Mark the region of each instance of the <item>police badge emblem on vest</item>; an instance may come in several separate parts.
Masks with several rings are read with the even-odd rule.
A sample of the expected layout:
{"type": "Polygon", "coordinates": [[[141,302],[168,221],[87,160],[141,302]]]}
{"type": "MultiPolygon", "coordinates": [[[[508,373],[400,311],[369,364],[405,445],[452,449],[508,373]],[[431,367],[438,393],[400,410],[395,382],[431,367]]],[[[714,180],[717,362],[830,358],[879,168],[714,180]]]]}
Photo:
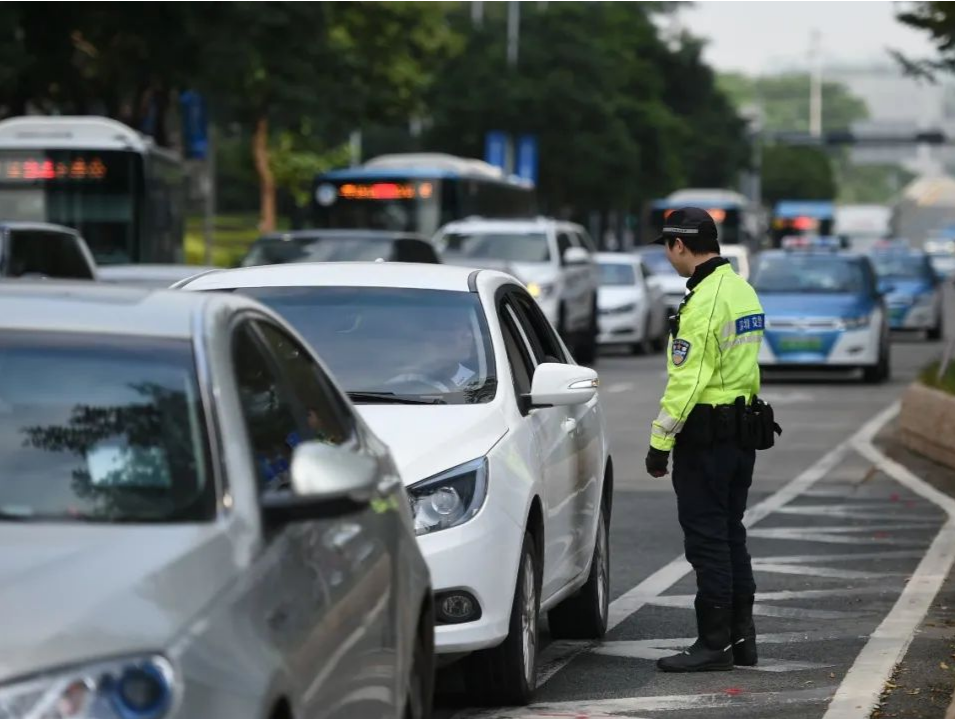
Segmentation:
{"type": "Polygon", "coordinates": [[[672,341],[671,356],[672,361],[675,366],[679,366],[683,364],[688,356],[691,347],[691,343],[682,339],[676,339],[672,341]]]}

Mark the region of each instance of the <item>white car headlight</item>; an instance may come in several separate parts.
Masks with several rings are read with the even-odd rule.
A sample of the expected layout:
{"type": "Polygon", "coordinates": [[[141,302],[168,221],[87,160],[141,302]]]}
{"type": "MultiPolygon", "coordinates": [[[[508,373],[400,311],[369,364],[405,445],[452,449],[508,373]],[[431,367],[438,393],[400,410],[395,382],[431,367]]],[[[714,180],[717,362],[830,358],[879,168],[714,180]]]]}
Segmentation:
{"type": "Polygon", "coordinates": [[[845,329],[849,330],[860,329],[869,326],[871,319],[871,314],[866,314],[860,316],[843,318],[842,323],[845,329]]]}
{"type": "Polygon", "coordinates": [[[169,715],[173,710],[178,689],[176,674],[169,661],[157,654],[120,660],[92,663],[68,670],[63,670],[0,686],[0,716],[27,719],[160,719],[169,715]]]}
{"type": "Polygon", "coordinates": [[[487,494],[487,459],[482,457],[468,462],[417,483],[408,487],[416,535],[422,535],[461,525],[474,517],[482,507],[487,494]]]}
{"type": "Polygon", "coordinates": [[[555,285],[552,283],[545,283],[529,282],[526,287],[530,295],[536,299],[541,299],[549,297],[555,291],[555,285]]]}

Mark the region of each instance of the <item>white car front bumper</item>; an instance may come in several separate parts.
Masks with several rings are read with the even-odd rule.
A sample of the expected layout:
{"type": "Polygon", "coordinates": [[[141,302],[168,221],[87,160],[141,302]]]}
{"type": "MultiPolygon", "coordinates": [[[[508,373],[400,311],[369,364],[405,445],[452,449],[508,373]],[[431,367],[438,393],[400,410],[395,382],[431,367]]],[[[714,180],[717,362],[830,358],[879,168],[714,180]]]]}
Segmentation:
{"type": "Polygon", "coordinates": [[[438,654],[464,653],[499,645],[507,636],[524,530],[500,508],[493,506],[491,497],[476,517],[463,525],[419,537],[419,545],[429,567],[436,598],[451,590],[463,590],[474,596],[481,609],[480,619],[459,624],[440,624],[436,626],[435,649],[438,654]]]}
{"type": "Polygon", "coordinates": [[[598,320],[599,333],[597,342],[602,345],[607,345],[625,343],[635,343],[643,340],[643,331],[637,310],[618,314],[600,314],[598,320]]]}

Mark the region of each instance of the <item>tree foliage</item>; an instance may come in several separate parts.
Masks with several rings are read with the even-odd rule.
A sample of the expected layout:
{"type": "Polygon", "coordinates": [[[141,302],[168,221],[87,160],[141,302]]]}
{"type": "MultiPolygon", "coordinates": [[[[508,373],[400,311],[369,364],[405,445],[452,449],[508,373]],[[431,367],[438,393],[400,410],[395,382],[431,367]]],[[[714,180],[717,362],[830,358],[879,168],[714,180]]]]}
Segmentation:
{"type": "MultiPolygon", "coordinates": [[[[750,107],[761,109],[764,130],[768,132],[808,132],[810,108],[810,76],[803,73],[793,73],[755,78],[736,73],[728,73],[720,76],[719,81],[720,86],[739,108],[750,107]]],[[[822,126],[824,131],[848,129],[852,123],[869,118],[869,111],[864,101],[853,95],[844,84],[825,81],[822,86],[822,126]]]]}
{"type": "Polygon", "coordinates": [[[636,209],[643,202],[688,184],[735,185],[736,174],[746,160],[742,123],[716,87],[712,73],[700,58],[700,46],[688,37],[675,52],[662,43],[643,3],[573,3],[523,6],[517,67],[506,64],[505,4],[487,4],[483,26],[473,27],[465,10],[452,15],[453,26],[466,41],[462,52],[445,65],[429,95],[432,125],[427,141],[432,148],[468,156],[483,156],[485,135],[490,129],[538,136],[540,163],[539,189],[549,211],[569,215],[585,210],[636,209]]]}
{"type": "Polygon", "coordinates": [[[938,71],[949,72],[955,71],[955,8],[950,2],[918,2],[905,4],[905,8],[898,16],[899,20],[912,27],[925,32],[929,35],[938,53],[936,58],[908,58],[896,53],[896,57],[901,61],[904,67],[914,74],[932,78],[938,71]]]}
{"type": "Polygon", "coordinates": [[[781,200],[835,200],[837,190],[831,163],[825,152],[817,148],[780,145],[770,145],[763,150],[762,167],[762,191],[765,202],[771,205],[781,200]]]}

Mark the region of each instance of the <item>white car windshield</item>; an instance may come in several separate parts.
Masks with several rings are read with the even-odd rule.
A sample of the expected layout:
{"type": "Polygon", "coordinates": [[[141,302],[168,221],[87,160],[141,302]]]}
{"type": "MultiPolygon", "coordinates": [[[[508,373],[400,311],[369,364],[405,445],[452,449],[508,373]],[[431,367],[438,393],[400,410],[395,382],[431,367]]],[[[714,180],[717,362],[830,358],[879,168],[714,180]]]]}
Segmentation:
{"type": "Polygon", "coordinates": [[[551,259],[546,234],[539,232],[518,233],[514,232],[476,232],[454,232],[443,235],[439,242],[440,251],[450,257],[503,260],[517,262],[547,262],[551,259]]]}
{"type": "Polygon", "coordinates": [[[372,403],[415,398],[427,403],[460,404],[487,402],[495,396],[496,377],[489,333],[478,295],[474,293],[420,289],[328,287],[261,287],[235,290],[264,302],[289,320],[318,352],[341,384],[357,403],[372,403]]]}
{"type": "Polygon", "coordinates": [[[207,468],[207,446],[190,342],[183,340],[25,332],[0,336],[0,461],[4,469],[0,484],[0,521],[120,522],[157,523],[211,521],[215,516],[215,489],[207,468]]]}
{"type": "Polygon", "coordinates": [[[640,253],[640,257],[644,263],[654,274],[661,275],[676,275],[677,273],[669,261],[664,251],[648,251],[640,253]]]}
{"type": "Polygon", "coordinates": [[[933,272],[927,256],[909,253],[876,253],[871,256],[873,264],[880,279],[932,280],[933,272]]]}
{"type": "Polygon", "coordinates": [[[633,266],[619,263],[600,263],[599,267],[600,271],[600,280],[601,286],[631,286],[635,285],[636,280],[633,266]]]}

